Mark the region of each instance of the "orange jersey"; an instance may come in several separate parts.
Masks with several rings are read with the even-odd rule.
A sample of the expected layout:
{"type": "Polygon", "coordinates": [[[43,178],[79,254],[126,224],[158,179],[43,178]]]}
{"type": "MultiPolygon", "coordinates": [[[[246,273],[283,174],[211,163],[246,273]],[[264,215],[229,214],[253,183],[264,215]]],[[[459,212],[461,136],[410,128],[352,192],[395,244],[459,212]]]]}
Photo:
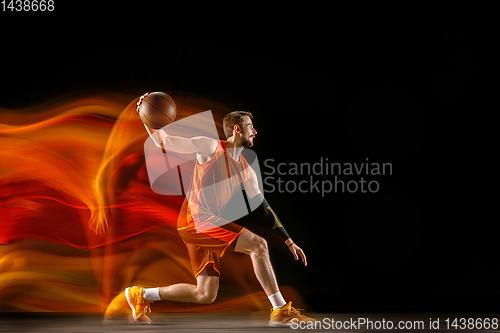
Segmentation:
{"type": "Polygon", "coordinates": [[[235,194],[241,189],[242,183],[248,180],[249,175],[248,164],[245,158],[240,154],[240,161],[235,161],[226,151],[225,141],[219,141],[213,157],[208,162],[201,164],[196,161],[190,186],[178,219],[178,231],[185,243],[214,253],[221,257],[227,248],[238,236],[244,228],[221,217],[228,204],[235,194]]]}

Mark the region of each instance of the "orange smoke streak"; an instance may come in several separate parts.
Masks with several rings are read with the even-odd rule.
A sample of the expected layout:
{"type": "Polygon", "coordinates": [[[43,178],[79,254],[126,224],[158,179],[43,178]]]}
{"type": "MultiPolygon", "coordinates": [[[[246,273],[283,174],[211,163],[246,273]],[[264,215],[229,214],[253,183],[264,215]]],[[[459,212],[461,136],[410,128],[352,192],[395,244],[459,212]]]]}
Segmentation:
{"type": "MultiPolygon", "coordinates": [[[[133,217],[140,219],[115,232],[115,237],[120,238],[134,235],[161,224],[175,225],[179,198],[160,196],[151,191],[144,164],[143,145],[147,135],[135,110],[135,99],[127,106],[116,100],[91,97],[73,101],[21,118],[12,111],[0,110],[0,137],[3,143],[0,152],[0,213],[3,217],[0,243],[8,243],[13,240],[28,236],[46,239],[81,248],[94,248],[114,240],[104,232],[116,215],[125,215],[129,220],[133,217]]],[[[204,110],[189,105],[179,105],[179,117],[187,116],[204,110]]]]}
{"type": "MultiPolygon", "coordinates": [[[[50,104],[18,111],[0,109],[0,217],[0,307],[0,311],[59,311],[90,312],[103,311],[112,297],[129,285],[158,286],[181,282],[195,283],[185,246],[176,230],[176,220],[183,197],[158,195],[151,190],[144,161],[143,145],[147,135],[135,111],[136,98],[128,105],[116,98],[85,97],[56,105],[50,104]]],[[[267,309],[269,305],[255,278],[249,261],[242,265],[238,254],[228,254],[225,263],[238,266],[238,270],[227,269],[222,273],[229,289],[234,291],[231,296],[203,309],[209,311],[233,309],[267,309]]],[[[174,97],[178,107],[178,120],[210,108],[218,125],[219,135],[222,116],[231,110],[212,102],[185,95],[174,97]]],[[[170,304],[155,305],[159,310],[172,311],[202,309],[198,307],[170,304]]]]}

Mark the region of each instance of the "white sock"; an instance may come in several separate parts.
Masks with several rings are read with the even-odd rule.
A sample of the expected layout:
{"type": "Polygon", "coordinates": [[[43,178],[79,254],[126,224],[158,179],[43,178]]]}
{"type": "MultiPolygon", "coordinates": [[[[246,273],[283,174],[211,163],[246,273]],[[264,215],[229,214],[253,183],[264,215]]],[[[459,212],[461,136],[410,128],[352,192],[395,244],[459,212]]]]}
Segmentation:
{"type": "Polygon", "coordinates": [[[287,304],[282,295],[280,291],[268,296],[268,297],[274,309],[280,309],[284,307],[287,304]]]}
{"type": "Polygon", "coordinates": [[[155,288],[145,288],[143,289],[143,293],[142,295],[144,299],[149,300],[156,301],[161,300],[159,293],[159,287],[155,288]]]}

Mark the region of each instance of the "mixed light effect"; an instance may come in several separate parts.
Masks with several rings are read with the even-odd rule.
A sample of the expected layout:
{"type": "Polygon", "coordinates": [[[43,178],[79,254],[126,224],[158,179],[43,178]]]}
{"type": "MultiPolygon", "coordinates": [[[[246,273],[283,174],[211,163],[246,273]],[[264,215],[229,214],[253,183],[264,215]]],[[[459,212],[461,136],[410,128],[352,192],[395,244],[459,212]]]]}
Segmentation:
{"type": "MultiPolygon", "coordinates": [[[[135,110],[137,100],[132,97],[128,106],[122,98],[85,97],[67,101],[61,101],[21,110],[0,109],[0,278],[0,311],[41,311],[102,312],[113,297],[126,287],[139,284],[152,287],[182,282],[195,283],[185,246],[176,230],[177,216],[184,197],[158,194],[151,190],[144,157],[144,144],[147,134],[135,110]]],[[[236,254],[224,256],[220,297],[213,305],[183,305],[176,303],[154,303],[153,311],[213,311],[269,309],[269,304],[256,279],[250,261],[236,254]]],[[[186,95],[174,96],[178,107],[178,120],[211,108],[221,139],[222,137],[221,117],[232,110],[213,102],[186,95]]],[[[283,293],[296,300],[300,298],[293,288],[282,287],[283,293]]]]}

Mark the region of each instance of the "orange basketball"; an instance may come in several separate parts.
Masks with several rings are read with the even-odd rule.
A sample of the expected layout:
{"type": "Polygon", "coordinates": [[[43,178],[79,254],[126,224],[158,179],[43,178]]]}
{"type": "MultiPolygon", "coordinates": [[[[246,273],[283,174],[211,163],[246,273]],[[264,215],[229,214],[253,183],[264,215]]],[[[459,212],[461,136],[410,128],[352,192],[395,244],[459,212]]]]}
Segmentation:
{"type": "Polygon", "coordinates": [[[160,92],[147,93],[139,102],[137,110],[142,121],[145,125],[153,129],[159,129],[173,122],[176,116],[176,106],[174,101],[167,93],[160,92]]]}

